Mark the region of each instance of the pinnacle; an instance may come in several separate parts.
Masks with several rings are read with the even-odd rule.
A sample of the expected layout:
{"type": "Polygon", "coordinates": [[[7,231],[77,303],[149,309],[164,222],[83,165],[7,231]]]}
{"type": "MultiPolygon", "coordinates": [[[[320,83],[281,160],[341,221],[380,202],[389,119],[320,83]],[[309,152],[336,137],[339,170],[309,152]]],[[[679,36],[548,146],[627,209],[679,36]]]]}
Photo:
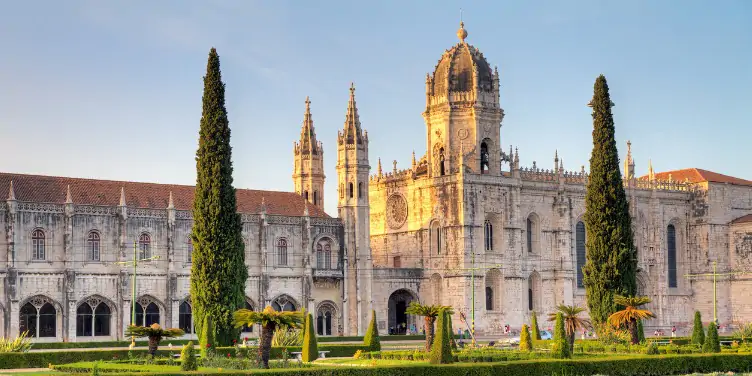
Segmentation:
{"type": "Polygon", "coordinates": [[[126,199],[124,189],[124,187],[121,187],[121,191],[120,198],[119,206],[123,207],[126,206],[126,199]]]}
{"type": "Polygon", "coordinates": [[[71,193],[70,189],[70,185],[67,185],[66,198],[65,204],[72,204],[73,202],[71,193]]]}
{"type": "Polygon", "coordinates": [[[11,179],[9,187],[9,191],[7,200],[10,201],[15,201],[16,199],[14,189],[13,182],[11,179]]]}

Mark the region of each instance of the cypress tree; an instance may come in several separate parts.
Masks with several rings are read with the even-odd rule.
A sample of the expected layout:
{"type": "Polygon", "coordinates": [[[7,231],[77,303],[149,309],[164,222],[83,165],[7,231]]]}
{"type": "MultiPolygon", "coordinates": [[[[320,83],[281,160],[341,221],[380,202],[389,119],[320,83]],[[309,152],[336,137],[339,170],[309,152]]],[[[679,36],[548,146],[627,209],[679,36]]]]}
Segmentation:
{"type": "Polygon", "coordinates": [[[537,315],[535,311],[532,311],[531,316],[532,335],[532,339],[539,340],[543,339],[541,337],[539,328],[537,320],[537,315]]]}
{"type": "Polygon", "coordinates": [[[717,353],[721,352],[719,337],[717,329],[717,324],[711,322],[708,326],[707,332],[707,336],[705,338],[703,346],[703,352],[712,353],[717,353]]]}
{"type": "Polygon", "coordinates": [[[692,334],[691,343],[702,347],[705,341],[705,335],[702,323],[701,313],[698,311],[696,311],[694,317],[693,333],[692,334]]]}
{"type": "Polygon", "coordinates": [[[203,344],[200,348],[201,357],[205,358],[211,355],[216,347],[216,333],[211,316],[204,316],[202,327],[204,330],[200,333],[199,338],[199,343],[203,344]]]}
{"type": "Polygon", "coordinates": [[[532,343],[531,335],[527,324],[523,324],[521,331],[520,337],[519,348],[520,351],[532,351],[533,348],[532,343]]]}
{"type": "Polygon", "coordinates": [[[380,340],[376,323],[375,310],[372,310],[372,317],[367,330],[366,334],[364,338],[364,346],[368,347],[368,351],[381,351],[380,340]]]}
{"type": "Polygon", "coordinates": [[[606,322],[609,316],[617,311],[617,307],[613,300],[614,295],[634,296],[636,291],[636,258],[628,204],[619,167],[619,160],[614,133],[615,129],[611,108],[612,104],[605,76],[601,75],[595,80],[594,95],[591,102],[593,123],[593,148],[590,160],[590,173],[588,179],[586,195],[586,210],[584,218],[586,226],[586,261],[583,271],[583,276],[590,316],[597,328],[606,322]]]}
{"type": "Polygon", "coordinates": [[[447,331],[450,341],[450,346],[452,350],[456,350],[457,348],[456,340],[455,339],[453,330],[452,319],[450,314],[447,314],[447,331]]]}
{"type": "MultiPolygon", "coordinates": [[[[219,56],[213,47],[209,55],[204,83],[203,106],[200,128],[198,149],[196,153],[197,180],[195,189],[193,207],[193,225],[191,237],[193,248],[190,293],[193,313],[199,338],[215,338],[214,346],[231,345],[231,341],[238,338],[240,329],[233,326],[232,313],[244,305],[244,288],[247,277],[247,270],[245,266],[240,216],[237,212],[236,193],[233,183],[229,124],[225,104],[225,86],[221,79],[219,56]],[[214,335],[205,335],[204,317],[212,317],[214,335]]],[[[205,348],[206,343],[200,342],[201,348],[205,348]]]]}
{"type": "Polygon", "coordinates": [[[189,341],[182,349],[181,354],[181,371],[194,371],[198,369],[194,346],[193,341],[189,341]]]}
{"type": "Polygon", "coordinates": [[[569,343],[568,338],[565,331],[563,315],[557,312],[556,317],[554,333],[554,343],[553,354],[554,358],[570,358],[571,356],[569,343]]]}
{"type": "Polygon", "coordinates": [[[317,359],[318,355],[317,340],[316,335],[314,331],[313,316],[309,313],[305,319],[304,328],[304,337],[302,347],[302,362],[311,362],[317,359]]]}
{"type": "Polygon", "coordinates": [[[646,336],[645,338],[644,328],[642,322],[642,320],[638,320],[637,328],[638,332],[638,342],[642,344],[646,342],[646,336]]]}
{"type": "Polygon", "coordinates": [[[447,325],[446,321],[448,316],[447,310],[442,310],[438,317],[436,324],[436,332],[429,357],[430,363],[433,364],[443,364],[452,363],[453,359],[452,357],[451,348],[447,331],[447,325]]]}

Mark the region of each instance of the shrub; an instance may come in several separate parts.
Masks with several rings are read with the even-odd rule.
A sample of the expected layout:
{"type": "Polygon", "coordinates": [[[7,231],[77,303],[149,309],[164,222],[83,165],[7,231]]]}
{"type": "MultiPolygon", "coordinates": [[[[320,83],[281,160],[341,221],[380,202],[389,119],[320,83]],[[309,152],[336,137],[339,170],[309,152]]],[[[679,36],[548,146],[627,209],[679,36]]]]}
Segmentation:
{"type": "Polygon", "coordinates": [[[364,338],[364,344],[368,349],[367,351],[381,351],[380,339],[377,326],[375,310],[372,310],[372,317],[367,330],[366,334],[364,338]]]}
{"type": "Polygon", "coordinates": [[[28,331],[24,331],[18,336],[12,340],[9,338],[0,337],[0,353],[27,352],[31,349],[32,346],[31,339],[28,335],[28,331]]]}
{"type": "Polygon", "coordinates": [[[541,337],[539,328],[537,320],[537,315],[535,311],[532,311],[531,314],[532,337],[532,338],[536,340],[541,340],[542,338],[541,337]]]}
{"type": "Polygon", "coordinates": [[[302,353],[302,362],[312,362],[318,358],[318,353],[316,335],[314,331],[314,327],[312,314],[309,313],[306,317],[306,321],[304,325],[304,335],[302,353]]]}
{"type": "Polygon", "coordinates": [[[642,320],[639,320],[637,325],[638,337],[638,341],[640,344],[644,344],[646,341],[643,324],[642,325],[642,320]]]}
{"type": "Polygon", "coordinates": [[[281,347],[302,346],[303,340],[303,331],[296,329],[282,328],[284,327],[277,327],[274,331],[272,342],[272,347],[281,347]]]}
{"type": "Polygon", "coordinates": [[[436,331],[430,354],[430,364],[443,364],[452,363],[453,359],[451,351],[451,347],[449,341],[449,336],[447,332],[447,326],[446,322],[448,314],[447,310],[442,309],[438,317],[436,331]]]}
{"type": "Polygon", "coordinates": [[[533,348],[532,345],[531,335],[528,326],[525,324],[523,324],[521,331],[520,337],[519,348],[520,351],[532,351],[533,348]]]}
{"type": "Polygon", "coordinates": [[[625,344],[629,343],[631,337],[628,331],[616,328],[610,325],[602,325],[599,331],[598,336],[598,341],[605,346],[613,346],[621,344],[625,344]]]}
{"type": "Polygon", "coordinates": [[[694,317],[694,322],[691,342],[696,345],[703,346],[705,338],[705,334],[703,328],[701,314],[699,311],[696,311],[694,317]]]}
{"type": "Polygon", "coordinates": [[[557,313],[556,317],[554,333],[554,347],[552,351],[555,358],[559,358],[562,359],[571,357],[570,349],[569,344],[564,327],[564,322],[563,317],[561,313],[557,313]]]}
{"type": "Polygon", "coordinates": [[[456,350],[457,349],[457,345],[454,337],[452,321],[451,314],[447,314],[447,334],[449,338],[450,342],[450,346],[452,350],[456,350]]]}
{"type": "Polygon", "coordinates": [[[745,324],[741,324],[738,329],[734,331],[733,336],[736,337],[740,338],[743,343],[746,339],[752,338],[752,323],[747,323],[745,324]]]}
{"type": "Polygon", "coordinates": [[[205,315],[204,318],[199,340],[201,356],[205,357],[209,356],[212,351],[212,346],[217,346],[215,339],[216,331],[213,325],[213,322],[210,315],[205,315]]]}
{"type": "Polygon", "coordinates": [[[646,354],[649,355],[658,355],[659,353],[658,347],[656,343],[655,342],[651,342],[647,347],[646,350],[646,354]]]}
{"type": "Polygon", "coordinates": [[[720,343],[717,330],[717,325],[714,323],[709,323],[707,331],[707,335],[705,338],[703,346],[703,351],[709,353],[718,353],[721,351],[720,347],[720,343]]]}
{"type": "Polygon", "coordinates": [[[181,370],[186,371],[194,371],[198,368],[196,359],[195,354],[195,350],[193,342],[191,341],[182,348],[181,355],[181,370]]]}

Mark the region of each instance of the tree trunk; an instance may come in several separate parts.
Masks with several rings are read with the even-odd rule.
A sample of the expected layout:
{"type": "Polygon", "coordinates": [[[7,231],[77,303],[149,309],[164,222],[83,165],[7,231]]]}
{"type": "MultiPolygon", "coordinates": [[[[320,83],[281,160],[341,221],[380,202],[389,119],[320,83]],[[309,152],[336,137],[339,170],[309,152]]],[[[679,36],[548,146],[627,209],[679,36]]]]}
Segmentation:
{"type": "Polygon", "coordinates": [[[151,336],[149,337],[148,338],[148,351],[152,358],[154,358],[156,354],[158,347],[161,338],[156,336],[151,336]]]}
{"type": "Polygon", "coordinates": [[[570,354],[574,352],[575,332],[574,331],[570,333],[567,333],[567,339],[569,346],[570,350],[570,354]]]}
{"type": "Polygon", "coordinates": [[[629,331],[631,336],[631,343],[634,344],[639,344],[638,326],[636,320],[630,320],[628,324],[629,331]]]}
{"type": "Polygon", "coordinates": [[[430,352],[433,343],[434,331],[434,325],[435,317],[425,316],[424,319],[424,325],[426,336],[425,351],[430,352]]]}
{"type": "Polygon", "coordinates": [[[258,352],[258,356],[261,361],[262,368],[267,369],[269,368],[269,360],[272,340],[276,324],[270,323],[262,327],[262,330],[258,352]]]}

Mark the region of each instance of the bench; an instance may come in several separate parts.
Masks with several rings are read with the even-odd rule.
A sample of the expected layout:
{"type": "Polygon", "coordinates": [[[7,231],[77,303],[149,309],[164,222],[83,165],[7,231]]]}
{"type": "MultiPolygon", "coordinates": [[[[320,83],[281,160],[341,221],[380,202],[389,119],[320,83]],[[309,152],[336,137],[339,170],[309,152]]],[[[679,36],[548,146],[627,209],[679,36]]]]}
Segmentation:
{"type": "Polygon", "coordinates": [[[662,340],[660,341],[656,341],[652,342],[655,343],[657,345],[669,345],[670,343],[670,341],[666,340],[662,340]]]}
{"type": "MultiPolygon", "coordinates": [[[[297,360],[302,360],[302,352],[291,352],[291,355],[294,355],[297,360]]],[[[330,353],[328,352],[330,351],[323,351],[319,350],[318,352],[319,354],[319,358],[326,358],[326,354],[330,353]]]]}
{"type": "Polygon", "coordinates": [[[722,340],[724,341],[720,341],[720,344],[724,346],[731,346],[733,343],[733,341],[727,340],[722,340]]]}
{"type": "MultiPolygon", "coordinates": [[[[174,353],[176,354],[172,354],[173,358],[179,358],[181,357],[181,353],[174,353]]],[[[197,358],[199,358],[202,356],[198,353],[196,353],[193,355],[197,358]]]]}

